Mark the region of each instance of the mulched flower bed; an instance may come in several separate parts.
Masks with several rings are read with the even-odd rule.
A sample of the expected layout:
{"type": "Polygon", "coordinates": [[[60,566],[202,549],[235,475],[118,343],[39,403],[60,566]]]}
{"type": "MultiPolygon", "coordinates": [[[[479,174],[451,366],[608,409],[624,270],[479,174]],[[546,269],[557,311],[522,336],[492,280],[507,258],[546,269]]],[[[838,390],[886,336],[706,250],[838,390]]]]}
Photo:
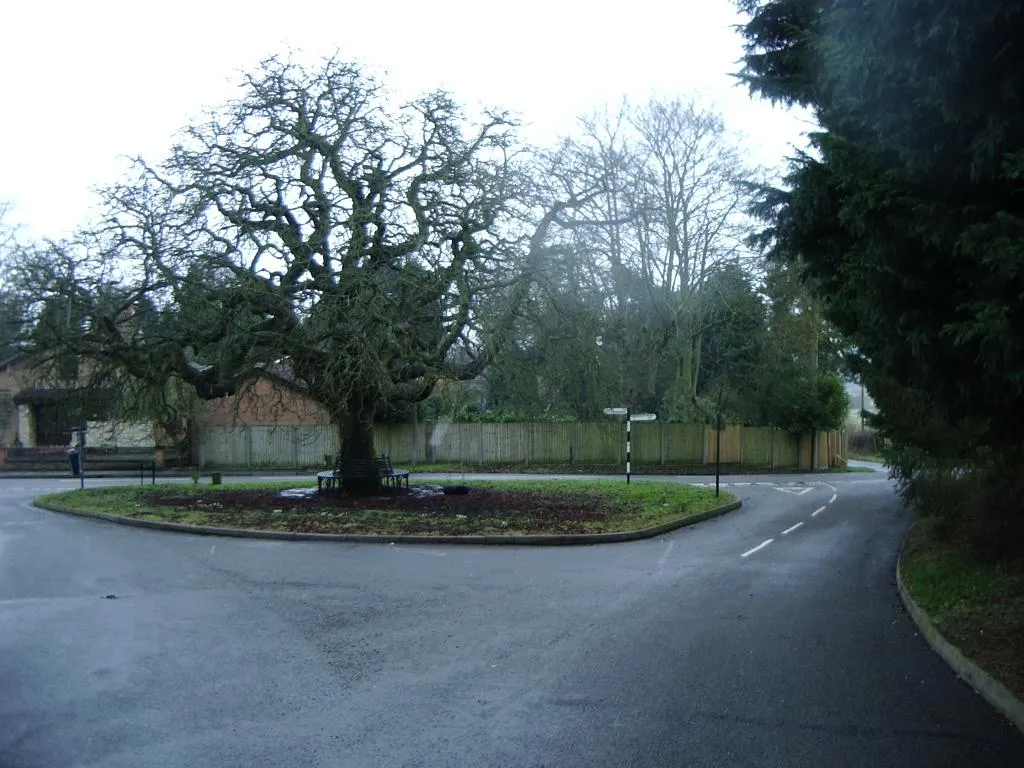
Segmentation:
{"type": "Polygon", "coordinates": [[[499,490],[474,488],[468,493],[445,495],[437,489],[425,496],[423,487],[414,486],[410,491],[389,489],[377,495],[363,496],[329,492],[303,497],[282,496],[279,491],[250,489],[182,492],[171,489],[157,489],[143,494],[144,502],[151,507],[163,507],[186,512],[202,512],[214,526],[278,529],[311,532],[387,532],[463,534],[514,531],[534,533],[587,532],[608,519],[610,512],[622,512],[621,503],[606,511],[607,499],[588,493],[548,493],[532,490],[499,490]]]}
{"type": "Polygon", "coordinates": [[[438,494],[423,496],[402,490],[383,492],[379,495],[359,496],[333,492],[317,494],[307,498],[283,497],[278,491],[262,490],[223,490],[187,496],[173,491],[157,490],[146,495],[147,502],[159,506],[199,509],[210,512],[220,509],[226,512],[240,509],[295,512],[330,510],[393,510],[407,512],[424,512],[433,515],[470,515],[529,512],[532,516],[582,520],[603,520],[608,515],[596,508],[606,500],[588,494],[553,494],[536,491],[522,491],[475,489],[469,493],[448,495],[438,494]]]}

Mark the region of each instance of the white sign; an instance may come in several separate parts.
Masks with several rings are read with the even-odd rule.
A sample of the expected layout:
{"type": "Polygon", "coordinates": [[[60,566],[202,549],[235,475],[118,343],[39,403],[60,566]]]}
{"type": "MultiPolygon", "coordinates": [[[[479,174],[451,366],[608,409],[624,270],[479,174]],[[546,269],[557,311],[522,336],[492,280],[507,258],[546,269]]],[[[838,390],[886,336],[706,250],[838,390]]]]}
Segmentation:
{"type": "Polygon", "coordinates": [[[641,413],[637,414],[630,415],[630,421],[641,421],[639,422],[653,421],[657,418],[656,414],[650,413],[641,413]]]}
{"type": "Polygon", "coordinates": [[[605,408],[603,411],[605,415],[612,416],[623,416],[628,413],[628,409],[623,407],[618,407],[616,408],[605,408]]]}

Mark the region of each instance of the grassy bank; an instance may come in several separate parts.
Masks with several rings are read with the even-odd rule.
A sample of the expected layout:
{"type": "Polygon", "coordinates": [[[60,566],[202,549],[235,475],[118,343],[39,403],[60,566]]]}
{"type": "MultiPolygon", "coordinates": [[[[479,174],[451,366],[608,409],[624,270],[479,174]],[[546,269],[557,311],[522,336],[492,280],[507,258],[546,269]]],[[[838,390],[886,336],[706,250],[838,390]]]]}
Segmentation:
{"type": "Polygon", "coordinates": [[[942,538],[938,520],[924,519],[915,524],[903,552],[901,570],[904,581],[913,598],[928,614],[943,635],[1020,698],[1024,698],[1024,562],[985,563],[970,555],[958,541],[942,538]]]}
{"type": "MultiPolygon", "coordinates": [[[[569,464],[549,463],[545,464],[459,463],[440,463],[422,464],[402,466],[412,472],[425,474],[458,473],[597,475],[624,476],[624,465],[594,464],[569,464]]],[[[715,476],[715,465],[688,465],[674,464],[637,466],[633,464],[633,476],[654,476],[673,475],[696,476],[715,476]]],[[[808,474],[810,470],[791,468],[773,469],[769,466],[743,466],[736,464],[723,464],[721,470],[722,475],[765,474],[808,474]]],[[[815,473],[871,472],[866,468],[853,467],[836,469],[818,469],[815,473]]]]}
{"type": "Polygon", "coordinates": [[[44,496],[38,500],[46,506],[90,514],[107,514],[193,525],[259,530],[398,535],[402,534],[429,535],[595,533],[637,530],[695,515],[736,498],[724,492],[717,500],[711,490],[679,484],[646,482],[627,485],[617,480],[540,480],[511,482],[479,481],[465,484],[470,492],[459,495],[439,495],[423,498],[395,493],[372,497],[353,497],[338,493],[299,498],[282,497],[279,491],[300,486],[295,482],[214,486],[167,485],[152,487],[124,487],[78,490],[44,496]]]}
{"type": "Polygon", "coordinates": [[[885,460],[881,454],[873,453],[851,453],[848,457],[852,460],[868,461],[878,463],[884,464],[885,460]]]}

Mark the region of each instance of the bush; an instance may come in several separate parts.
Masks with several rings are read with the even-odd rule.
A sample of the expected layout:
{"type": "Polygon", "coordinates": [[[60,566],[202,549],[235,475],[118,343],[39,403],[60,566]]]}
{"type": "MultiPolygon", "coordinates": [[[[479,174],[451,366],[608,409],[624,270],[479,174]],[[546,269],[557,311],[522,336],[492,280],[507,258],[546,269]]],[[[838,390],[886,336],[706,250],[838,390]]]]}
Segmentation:
{"type": "Polygon", "coordinates": [[[902,497],[924,516],[938,518],[936,531],[940,536],[961,541],[978,557],[985,560],[1011,560],[1024,556],[1024,515],[1019,507],[1024,494],[1024,475],[1019,471],[1024,457],[1024,446],[995,451],[979,452],[972,460],[936,459],[913,449],[887,449],[885,453],[899,482],[902,497]]]}
{"type": "Polygon", "coordinates": [[[837,429],[841,427],[850,407],[850,401],[841,380],[833,374],[810,376],[790,371],[791,375],[780,375],[774,379],[765,401],[765,421],[787,431],[802,432],[837,429]]]}
{"type": "Polygon", "coordinates": [[[851,454],[873,455],[880,454],[882,447],[882,441],[880,440],[876,431],[864,429],[851,432],[849,436],[849,450],[851,454]]]}

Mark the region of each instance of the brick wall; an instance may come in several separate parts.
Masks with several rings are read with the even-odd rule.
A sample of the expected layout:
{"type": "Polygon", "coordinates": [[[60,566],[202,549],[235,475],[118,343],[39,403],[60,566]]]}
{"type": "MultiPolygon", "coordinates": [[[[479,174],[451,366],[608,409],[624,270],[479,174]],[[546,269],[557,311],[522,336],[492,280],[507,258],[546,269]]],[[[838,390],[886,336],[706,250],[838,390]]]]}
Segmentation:
{"type": "Polygon", "coordinates": [[[311,425],[330,424],[329,416],[323,408],[308,398],[279,386],[268,380],[261,379],[246,393],[210,401],[206,405],[204,423],[210,427],[311,425]]]}

